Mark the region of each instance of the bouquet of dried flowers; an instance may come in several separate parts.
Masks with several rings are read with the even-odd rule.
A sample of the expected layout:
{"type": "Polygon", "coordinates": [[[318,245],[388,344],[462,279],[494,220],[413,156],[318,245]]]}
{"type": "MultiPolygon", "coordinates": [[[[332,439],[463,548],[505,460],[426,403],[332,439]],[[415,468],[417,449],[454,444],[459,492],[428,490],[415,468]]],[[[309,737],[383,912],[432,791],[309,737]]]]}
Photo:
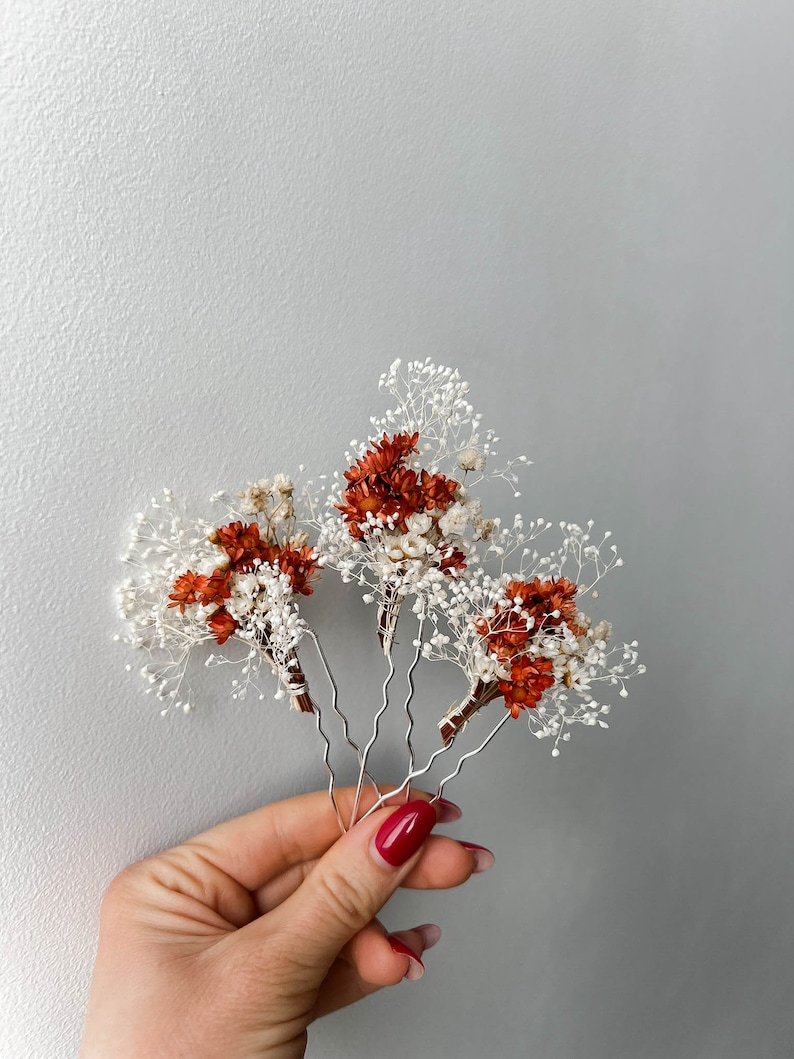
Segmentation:
{"type": "Polygon", "coordinates": [[[606,728],[611,703],[601,701],[601,686],[626,696],[625,681],[645,668],[638,662],[637,642],[614,644],[609,621],[594,621],[580,607],[605,574],[622,563],[607,531],[596,541],[592,524],[559,523],[562,538],[556,549],[541,555],[536,542],[552,528],[547,520],[515,517],[509,525],[486,512],[477,488],[490,479],[503,481],[518,499],[518,471],[528,463],[525,455],[499,464],[494,431],[483,429],[458,372],[426,361],[403,364],[397,360],[379,382],[393,407],[371,421],[373,434],[365,443],[352,442],[345,470],[297,490],[286,473],[250,485],[234,499],[223,493],[211,498],[224,506],[224,517],[212,523],[184,516],[168,489],[138,519],[125,559],[136,571],[120,589],[121,614],[128,624],[124,641],[149,653],[142,672],[164,709],[194,707],[186,671],[194,649],[203,643],[241,645],[235,650],[209,654],[204,664],[236,666],[231,695],[243,699],[252,687],[263,698],[260,681],[263,662],[277,678],[276,698],[289,697],[292,708],[315,715],[334,803],[335,774],[329,762],[331,739],[322,723],[318,697],[310,694],[297,649],[306,636],[316,647],[331,688],[331,706],[358,767],[357,795],[350,821],[339,819],[342,830],[356,821],[364,780],[380,791],[367,766],[395,673],[393,645],[406,606],[414,614],[413,654],[406,671],[409,693],[403,704],[406,723],[407,770],[398,792],[429,770],[479,712],[500,699],[506,708],[478,746],[461,756],[452,772],[437,784],[436,798],[467,759],[480,752],[507,722],[525,716],[535,737],[552,739],[554,757],[576,723],[606,728]],[[376,605],[376,629],[387,670],[370,738],[363,748],[350,737],[349,720],[339,705],[337,687],[318,636],[300,614],[299,597],[311,594],[322,568],[364,588],[363,602],[376,605]],[[467,692],[438,721],[440,743],[422,767],[416,767],[413,739],[414,670],[422,660],[445,660],[460,669],[467,692]]]}

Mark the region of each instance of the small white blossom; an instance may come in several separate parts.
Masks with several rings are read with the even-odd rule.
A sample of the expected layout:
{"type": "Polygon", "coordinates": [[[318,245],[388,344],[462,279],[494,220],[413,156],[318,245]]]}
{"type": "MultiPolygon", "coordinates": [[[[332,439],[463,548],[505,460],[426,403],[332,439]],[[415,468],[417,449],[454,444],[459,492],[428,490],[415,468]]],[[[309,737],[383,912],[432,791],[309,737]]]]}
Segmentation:
{"type": "Polygon", "coordinates": [[[408,533],[421,535],[427,533],[433,525],[433,519],[426,513],[420,511],[409,516],[406,523],[408,533]]]}
{"type": "Polygon", "coordinates": [[[457,464],[459,468],[465,471],[481,471],[485,469],[486,461],[484,454],[474,447],[468,447],[459,452],[457,464]]]}
{"type": "Polygon", "coordinates": [[[602,641],[606,644],[611,639],[612,631],[612,625],[607,621],[602,619],[592,630],[592,639],[595,641],[602,641]]]}
{"type": "Polygon", "coordinates": [[[438,526],[440,531],[445,538],[463,535],[471,520],[471,508],[455,501],[439,519],[438,526]]]}

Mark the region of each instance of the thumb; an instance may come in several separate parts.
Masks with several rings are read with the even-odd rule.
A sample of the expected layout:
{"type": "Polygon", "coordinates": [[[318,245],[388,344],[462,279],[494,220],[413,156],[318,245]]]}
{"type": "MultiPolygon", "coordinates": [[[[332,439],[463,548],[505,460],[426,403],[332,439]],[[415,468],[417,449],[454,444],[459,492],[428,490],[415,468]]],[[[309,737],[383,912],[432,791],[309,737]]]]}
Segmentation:
{"type": "Polygon", "coordinates": [[[414,865],[423,844],[438,820],[435,805],[417,799],[394,809],[383,809],[357,824],[336,842],[317,863],[305,880],[291,896],[266,917],[270,934],[283,932],[289,939],[290,949],[298,967],[316,972],[318,985],[344,945],[374,918],[414,865]]]}

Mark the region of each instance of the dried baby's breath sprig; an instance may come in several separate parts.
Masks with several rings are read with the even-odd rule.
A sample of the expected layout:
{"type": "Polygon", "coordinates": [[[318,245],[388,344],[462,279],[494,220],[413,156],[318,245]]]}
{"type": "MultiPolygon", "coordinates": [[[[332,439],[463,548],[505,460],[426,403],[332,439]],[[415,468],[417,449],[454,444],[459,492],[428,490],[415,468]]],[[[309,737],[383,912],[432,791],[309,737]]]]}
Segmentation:
{"type": "MultiPolygon", "coordinates": [[[[605,719],[611,704],[596,701],[594,689],[599,683],[618,687],[624,697],[626,678],[645,669],[638,661],[636,642],[608,648],[612,628],[606,620],[595,623],[579,609],[579,600],[592,591],[605,574],[623,563],[612,545],[606,557],[601,552],[611,535],[608,531],[598,545],[590,540],[591,521],[586,530],[573,523],[560,523],[564,536],[560,548],[545,557],[527,546],[522,549],[522,562],[513,574],[500,569],[494,577],[483,567],[454,587],[452,604],[429,615],[436,629],[423,647],[423,657],[451,661],[463,671],[469,687],[468,695],[438,723],[443,743],[447,746],[486,703],[502,698],[514,718],[526,709],[530,729],[538,738],[555,737],[554,754],[559,753],[558,742],[570,739],[570,727],[576,723],[609,727],[605,719]]],[[[502,566],[503,554],[491,556],[502,566]]],[[[505,553],[515,552],[505,540],[505,553]]]]}
{"type": "Polygon", "coordinates": [[[454,370],[426,362],[409,362],[405,370],[398,359],[381,378],[380,389],[398,399],[396,407],[370,421],[378,432],[365,443],[352,442],[345,474],[335,473],[324,507],[315,513],[321,548],[329,566],[339,571],[344,581],[357,581],[365,590],[364,601],[378,606],[378,634],[385,653],[390,653],[402,601],[411,596],[418,615],[446,600],[449,585],[465,571],[477,541],[490,539],[499,520],[487,519],[472,488],[486,479],[504,479],[515,492],[517,466],[529,462],[523,456],[502,466],[486,469],[498,439],[492,430],[482,431],[481,417],[467,400],[468,386],[454,370]]]}
{"type": "Polygon", "coordinates": [[[259,481],[240,494],[242,512],[236,511],[225,494],[215,494],[214,502],[226,502],[227,520],[215,526],[202,519],[187,520],[169,490],[164,490],[162,501],[153,500],[149,512],[140,514],[125,559],[137,571],[120,589],[121,614],[128,623],[125,642],[148,651],[151,660],[142,671],[158,697],[166,703],[163,713],[180,706],[186,713],[192,709],[192,697],[186,675],[192,649],[210,640],[221,646],[231,639],[247,648],[243,655],[209,655],[207,665],[233,664],[239,668],[241,679],[232,680],[232,697],[243,699],[251,688],[265,698],[257,682],[263,661],[278,675],[277,699],[288,693],[293,707],[307,713],[314,710],[296,650],[307,627],[299,613],[297,596],[311,594],[323,561],[317,550],[309,546],[307,534],[296,529],[291,480],[282,474],[273,482],[259,481]],[[243,512],[253,520],[242,521],[243,512]]]}

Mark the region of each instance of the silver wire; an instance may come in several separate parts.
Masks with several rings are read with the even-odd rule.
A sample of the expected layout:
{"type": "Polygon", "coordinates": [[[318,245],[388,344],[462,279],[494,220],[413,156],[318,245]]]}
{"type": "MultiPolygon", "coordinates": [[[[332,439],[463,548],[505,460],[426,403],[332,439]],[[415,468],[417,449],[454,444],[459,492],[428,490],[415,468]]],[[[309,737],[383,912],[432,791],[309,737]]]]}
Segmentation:
{"type": "MultiPolygon", "coordinates": [[[[421,656],[422,636],[425,619],[424,613],[419,618],[419,625],[417,633],[415,654],[407,673],[407,679],[409,690],[404,705],[404,711],[407,715],[408,723],[405,737],[405,741],[408,752],[408,769],[409,773],[413,770],[415,763],[415,756],[412,744],[412,736],[414,725],[414,718],[410,708],[410,704],[415,691],[412,674],[418,663],[421,656]]],[[[406,792],[406,801],[410,800],[410,784],[406,792]]]]}
{"type": "Polygon", "coordinates": [[[350,828],[356,822],[367,759],[370,751],[376,740],[378,735],[380,719],[385,711],[389,704],[388,695],[388,687],[395,671],[394,660],[390,649],[387,655],[389,663],[389,671],[383,683],[382,690],[382,704],[374,718],[372,736],[364,748],[359,773],[354,803],[350,821],[350,828]]]}
{"type": "Polygon", "coordinates": [[[329,774],[329,780],[328,791],[341,832],[343,835],[346,831],[337,803],[335,793],[335,773],[329,761],[330,745],[329,739],[322,726],[321,719],[321,710],[315,702],[316,722],[316,727],[323,740],[324,744],[323,760],[329,774]]]}
{"type": "MultiPolygon", "coordinates": [[[[309,636],[313,641],[327,678],[332,690],[332,697],[331,706],[334,713],[340,720],[345,740],[356,754],[360,767],[363,757],[363,753],[361,748],[352,738],[349,733],[349,720],[338,705],[338,687],[329,665],[325,652],[316,633],[311,629],[307,629],[305,634],[309,636]]],[[[378,784],[369,772],[365,770],[364,774],[374,787],[377,797],[381,794],[378,784]]]]}
{"type": "MultiPolygon", "coordinates": [[[[387,799],[399,795],[414,779],[427,773],[440,755],[447,752],[452,744],[448,744],[434,751],[424,768],[412,771],[396,789],[381,796],[361,818],[362,820],[384,804],[387,799]]],[[[458,775],[462,767],[463,761],[475,755],[485,748],[511,715],[508,711],[485,739],[477,748],[463,755],[459,760],[455,770],[441,781],[436,793],[430,801],[436,801],[439,797],[444,785],[451,779],[458,775]]]]}
{"type": "Polygon", "coordinates": [[[507,720],[511,718],[512,714],[508,711],[478,747],[461,756],[455,770],[440,781],[435,795],[431,801],[435,801],[439,799],[446,783],[457,776],[461,771],[464,761],[474,756],[482,751],[494,737],[507,720]]]}
{"type": "Polygon", "coordinates": [[[387,799],[398,795],[416,778],[425,774],[432,766],[436,758],[449,750],[449,745],[441,747],[434,751],[424,768],[412,770],[397,788],[381,796],[361,818],[362,820],[384,804],[387,799]]]}

